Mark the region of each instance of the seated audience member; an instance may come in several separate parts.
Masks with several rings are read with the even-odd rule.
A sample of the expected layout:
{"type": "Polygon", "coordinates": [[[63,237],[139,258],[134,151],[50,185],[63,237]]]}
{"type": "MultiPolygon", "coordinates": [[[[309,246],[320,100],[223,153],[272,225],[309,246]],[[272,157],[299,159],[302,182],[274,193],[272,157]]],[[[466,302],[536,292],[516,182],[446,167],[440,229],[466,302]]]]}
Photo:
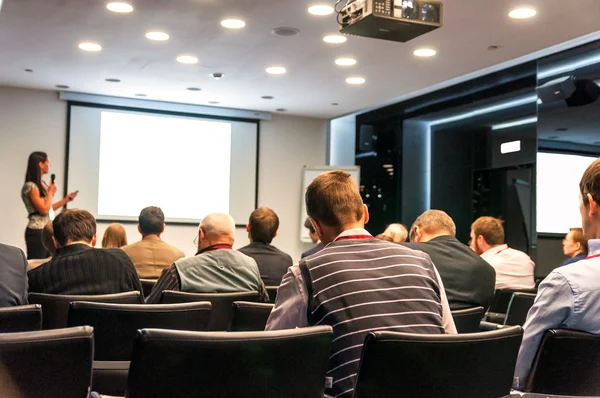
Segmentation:
{"type": "Polygon", "coordinates": [[[381,240],[389,242],[393,242],[393,239],[388,235],[384,235],[386,234],[383,233],[376,235],[375,238],[381,240]]]}
{"type": "Polygon", "coordinates": [[[408,236],[408,231],[404,225],[398,223],[394,223],[389,225],[383,233],[382,235],[387,236],[391,238],[393,242],[398,243],[405,242],[408,236]]]}
{"type": "Polygon", "coordinates": [[[272,210],[265,207],[261,207],[252,212],[246,227],[251,244],[239,249],[239,251],[254,259],[258,266],[261,277],[266,286],[278,286],[283,276],[289,267],[293,265],[292,257],[270,244],[276,235],[279,225],[279,219],[276,213],[272,210]]]}
{"type": "Polygon", "coordinates": [[[44,227],[42,231],[42,243],[45,249],[49,252],[50,256],[44,259],[34,259],[28,260],[28,265],[27,269],[28,271],[37,267],[47,262],[55,255],[56,249],[55,244],[53,238],[53,232],[52,221],[48,221],[44,227]]]}
{"type": "Polygon", "coordinates": [[[496,289],[535,289],[534,272],[535,264],[527,254],[521,251],[510,248],[505,244],[505,238],[503,225],[503,221],[499,219],[491,217],[480,217],[471,225],[471,248],[493,267],[496,273],[496,289]]]}
{"type": "Polygon", "coordinates": [[[569,257],[560,265],[562,266],[577,262],[586,258],[588,253],[588,246],[587,241],[584,237],[583,230],[582,228],[571,228],[569,232],[565,237],[562,242],[563,253],[569,257]]]}
{"type": "Polygon", "coordinates": [[[535,302],[528,314],[524,329],[524,335],[518,357],[515,372],[515,388],[522,389],[525,385],[534,359],[543,336],[547,330],[556,328],[571,329],[600,334],[600,159],[594,162],[586,169],[580,182],[580,208],[584,237],[588,241],[589,257],[565,267],[556,268],[541,282],[535,302]]]}
{"type": "Polygon", "coordinates": [[[310,238],[312,243],[316,245],[302,253],[301,258],[307,257],[320,251],[324,246],[319,239],[318,235],[315,230],[311,222],[310,223],[310,218],[307,218],[304,223],[304,227],[308,229],[310,238]]]}
{"type": "Polygon", "coordinates": [[[84,210],[65,210],[55,217],[53,222],[54,234],[54,241],[57,248],[54,256],[50,261],[28,272],[29,280],[29,291],[34,292],[56,294],[107,294],[124,292],[136,290],[142,291],[141,283],[129,258],[121,249],[98,249],[94,248],[96,241],[96,221],[90,213],[84,210]]]}
{"type": "Polygon", "coordinates": [[[122,247],[132,260],[140,278],[147,279],[155,279],[159,278],[162,271],[179,259],[185,257],[185,254],[180,250],[162,240],[161,235],[165,229],[165,215],[159,207],[150,206],[143,209],[140,213],[138,220],[138,230],[142,236],[142,240],[138,242],[122,247]]]}
{"type": "Polygon", "coordinates": [[[238,251],[231,250],[234,242],[235,224],[233,219],[229,214],[219,213],[211,213],[204,218],[199,226],[198,245],[198,253],[194,256],[178,260],[172,265],[164,270],[147,299],[147,303],[158,303],[163,290],[170,290],[200,293],[221,293],[259,291],[260,301],[269,302],[269,296],[261,279],[259,269],[254,259],[238,251]]]}
{"type": "Polygon", "coordinates": [[[7,245],[0,244],[0,307],[6,307],[24,305],[28,304],[28,297],[27,259],[23,251],[18,248],[7,245]]]}
{"type": "Polygon", "coordinates": [[[121,248],[127,245],[127,238],[125,228],[120,223],[114,223],[109,225],[105,231],[101,244],[103,248],[121,248]]]}
{"type": "Polygon", "coordinates": [[[450,216],[441,210],[429,210],[420,215],[411,227],[410,236],[411,243],[402,243],[407,247],[427,253],[437,269],[442,279],[451,310],[480,306],[488,308],[493,297],[495,289],[495,269],[469,248],[455,238],[456,232],[456,225],[450,216]]]}
{"type": "Polygon", "coordinates": [[[352,397],[363,344],[368,331],[381,330],[436,334],[457,333],[441,281],[428,255],[399,245],[375,239],[363,227],[370,217],[356,185],[349,173],[337,170],[318,175],[308,187],[305,196],[307,210],[325,247],[318,255],[303,259],[286,273],[278,290],[277,299],[266,326],[266,330],[288,329],[317,325],[332,325],[334,337],[327,375],[327,394],[339,397],[352,397]]]}

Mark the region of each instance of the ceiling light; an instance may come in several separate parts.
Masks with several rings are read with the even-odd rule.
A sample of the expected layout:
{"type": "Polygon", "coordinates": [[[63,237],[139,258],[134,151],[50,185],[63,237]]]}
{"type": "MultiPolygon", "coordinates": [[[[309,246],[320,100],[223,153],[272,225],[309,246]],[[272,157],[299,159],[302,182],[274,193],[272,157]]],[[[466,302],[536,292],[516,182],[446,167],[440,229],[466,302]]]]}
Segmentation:
{"type": "Polygon", "coordinates": [[[523,118],[525,119],[516,120],[499,124],[493,125],[492,125],[491,129],[494,130],[498,130],[510,128],[524,125],[536,123],[538,120],[538,118],[534,116],[535,117],[523,118]]]}
{"type": "Polygon", "coordinates": [[[277,35],[286,37],[293,36],[294,36],[300,33],[301,32],[297,29],[292,27],[277,27],[272,30],[271,33],[277,35]]]}
{"type": "Polygon", "coordinates": [[[34,71],[31,69],[25,69],[25,72],[29,72],[30,73],[34,71]]]}
{"type": "Polygon", "coordinates": [[[276,111],[279,112],[287,112],[287,109],[285,108],[277,108],[276,111]]]}
{"type": "Polygon", "coordinates": [[[112,78],[106,78],[105,81],[107,82],[118,83],[122,81],[120,79],[112,78]]]}
{"type": "Polygon", "coordinates": [[[128,3],[116,2],[111,2],[106,5],[107,9],[113,12],[120,13],[128,13],[133,11],[133,7],[129,4],[128,3]]]}
{"type": "Polygon", "coordinates": [[[515,19],[525,19],[530,18],[536,15],[537,11],[532,8],[518,8],[511,10],[509,14],[509,17],[515,19]]]}
{"type": "Polygon", "coordinates": [[[346,83],[354,85],[359,85],[365,83],[365,79],[361,77],[351,77],[346,79],[346,83]]]}
{"type": "Polygon", "coordinates": [[[323,40],[327,43],[334,44],[338,44],[346,42],[347,38],[345,36],[339,35],[328,35],[323,38],[323,40]]]}
{"type": "Polygon", "coordinates": [[[521,150],[521,141],[519,140],[515,140],[517,141],[513,141],[502,143],[500,147],[501,151],[501,154],[505,154],[509,153],[518,152],[521,150]]]}
{"type": "Polygon", "coordinates": [[[277,75],[286,73],[286,68],[279,66],[271,66],[273,67],[268,67],[264,70],[268,73],[277,75]]]}
{"type": "Polygon", "coordinates": [[[59,89],[68,89],[71,87],[67,85],[56,85],[55,87],[59,89]]]}
{"type": "Polygon", "coordinates": [[[220,104],[220,102],[218,101],[210,101],[207,103],[212,104],[220,104]]]}
{"type": "Polygon", "coordinates": [[[244,21],[237,19],[228,19],[221,21],[221,26],[222,26],[229,29],[240,29],[246,26],[246,24],[244,21]]]}
{"type": "Polygon", "coordinates": [[[216,73],[212,73],[211,75],[215,80],[219,80],[224,77],[224,74],[220,72],[214,72],[216,73]]]}
{"type": "Polygon", "coordinates": [[[145,37],[148,39],[155,41],[165,41],[169,39],[169,35],[165,32],[153,31],[154,32],[150,32],[146,33],[145,37]]]}
{"type": "Polygon", "coordinates": [[[177,57],[177,61],[184,64],[195,64],[198,62],[198,58],[188,55],[182,55],[177,57]]]}
{"type": "Polygon", "coordinates": [[[187,90],[192,91],[201,91],[201,88],[195,87],[188,87],[187,90]]]}
{"type": "Polygon", "coordinates": [[[266,100],[270,100],[274,99],[274,97],[269,95],[264,95],[266,96],[261,96],[261,98],[266,100]]]}
{"type": "Polygon", "coordinates": [[[333,106],[337,106],[340,104],[335,102],[330,104],[333,106]]]}
{"type": "Polygon", "coordinates": [[[308,12],[313,15],[322,16],[331,15],[334,11],[333,7],[332,7],[328,5],[314,5],[308,8],[308,12]]]}
{"type": "Polygon", "coordinates": [[[357,62],[355,59],[351,58],[339,58],[335,60],[335,63],[340,66],[351,66],[356,64],[357,62]]]}
{"type": "Polygon", "coordinates": [[[83,42],[78,45],[78,47],[82,50],[92,52],[96,52],[101,51],[102,47],[99,44],[90,42],[83,42]]]}
{"type": "Polygon", "coordinates": [[[140,97],[146,97],[147,95],[148,94],[139,93],[137,94],[135,94],[135,96],[140,97]]]}
{"type": "Polygon", "coordinates": [[[383,164],[383,168],[389,169],[390,168],[394,169],[393,168],[393,164],[383,164]]]}
{"type": "Polygon", "coordinates": [[[431,57],[437,54],[436,50],[429,48],[418,48],[420,49],[416,49],[413,54],[418,57],[431,57]]]}

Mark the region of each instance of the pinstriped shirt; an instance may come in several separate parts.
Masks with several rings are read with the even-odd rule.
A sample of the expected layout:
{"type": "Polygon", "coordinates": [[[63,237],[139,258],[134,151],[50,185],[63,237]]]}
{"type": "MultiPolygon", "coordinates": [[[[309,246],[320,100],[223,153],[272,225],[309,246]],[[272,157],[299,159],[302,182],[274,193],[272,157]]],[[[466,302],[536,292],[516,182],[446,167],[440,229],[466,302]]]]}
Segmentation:
{"type": "Polygon", "coordinates": [[[331,394],[341,397],[352,395],[364,339],[370,330],[391,330],[421,333],[456,333],[441,280],[429,258],[426,254],[394,244],[373,239],[364,229],[347,230],[317,254],[308,257],[298,265],[291,267],[282,280],[275,305],[267,324],[266,330],[286,329],[326,323],[334,328],[334,335],[328,373],[331,394]]]}

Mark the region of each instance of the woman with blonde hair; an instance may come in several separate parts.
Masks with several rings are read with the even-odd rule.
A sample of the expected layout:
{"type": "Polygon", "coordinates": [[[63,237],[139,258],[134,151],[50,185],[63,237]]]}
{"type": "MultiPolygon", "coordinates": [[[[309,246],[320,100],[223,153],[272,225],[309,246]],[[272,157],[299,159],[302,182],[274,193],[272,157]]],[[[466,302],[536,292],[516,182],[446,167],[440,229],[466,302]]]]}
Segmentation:
{"type": "Polygon", "coordinates": [[[113,223],[107,227],[103,236],[102,243],[102,248],[120,248],[127,245],[127,239],[126,232],[122,224],[117,223],[113,223]]]}

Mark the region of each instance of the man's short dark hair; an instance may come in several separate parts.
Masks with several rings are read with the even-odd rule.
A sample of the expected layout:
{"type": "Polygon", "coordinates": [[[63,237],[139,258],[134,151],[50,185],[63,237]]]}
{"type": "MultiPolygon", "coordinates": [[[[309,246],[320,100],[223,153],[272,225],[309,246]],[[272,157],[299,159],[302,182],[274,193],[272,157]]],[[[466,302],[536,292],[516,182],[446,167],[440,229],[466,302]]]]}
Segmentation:
{"type": "Polygon", "coordinates": [[[252,241],[265,243],[268,244],[272,241],[279,227],[279,219],[276,213],[272,209],[265,207],[260,207],[252,212],[249,218],[249,224],[250,234],[252,241]]]}
{"type": "Polygon", "coordinates": [[[345,224],[356,222],[362,219],[363,215],[363,203],[356,183],[348,172],[341,170],[335,170],[321,174],[316,177],[308,187],[305,196],[307,213],[310,217],[318,220],[325,225],[331,227],[338,227],[345,224]]]}
{"type": "Polygon", "coordinates": [[[584,206],[589,206],[589,200],[587,196],[588,192],[590,194],[595,202],[600,203],[600,159],[597,159],[586,169],[580,181],[580,191],[582,198],[584,206]]]}
{"type": "Polygon", "coordinates": [[[138,220],[140,228],[142,234],[146,235],[151,234],[161,234],[163,230],[164,222],[164,214],[162,210],[158,207],[150,206],[143,209],[140,213],[138,220]]]}
{"type": "Polygon", "coordinates": [[[96,232],[96,221],[93,215],[85,210],[74,209],[72,210],[65,210],[56,216],[52,224],[54,231],[54,237],[61,246],[65,246],[70,240],[71,242],[78,241],[91,242],[96,232]]]}
{"type": "Polygon", "coordinates": [[[505,244],[505,236],[504,232],[503,221],[500,219],[492,217],[480,217],[474,222],[471,227],[476,239],[478,235],[482,235],[488,245],[500,245],[505,244]]]}

